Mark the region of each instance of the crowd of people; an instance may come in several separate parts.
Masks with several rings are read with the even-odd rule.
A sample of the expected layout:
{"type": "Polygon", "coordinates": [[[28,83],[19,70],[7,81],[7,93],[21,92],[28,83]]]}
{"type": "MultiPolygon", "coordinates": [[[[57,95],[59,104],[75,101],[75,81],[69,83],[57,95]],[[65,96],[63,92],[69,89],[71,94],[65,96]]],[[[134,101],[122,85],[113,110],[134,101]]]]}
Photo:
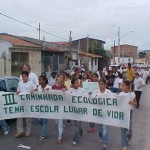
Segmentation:
{"type": "MultiPolygon", "coordinates": [[[[89,71],[82,71],[80,67],[76,68],[70,73],[65,72],[58,74],[55,72],[51,72],[48,76],[46,73],[42,73],[38,78],[35,73],[31,72],[30,65],[24,65],[23,70],[20,76],[20,80],[16,94],[23,93],[34,93],[34,91],[39,91],[58,90],[67,91],[71,93],[76,95],[84,93],[83,82],[99,82],[99,89],[97,89],[91,93],[92,98],[98,95],[114,93],[127,96],[125,97],[130,97],[130,99],[127,99],[131,108],[130,119],[130,129],[121,128],[121,132],[122,150],[127,150],[127,149],[132,137],[132,110],[134,106],[138,110],[140,107],[140,100],[143,88],[142,87],[147,83],[149,83],[150,79],[150,71],[146,68],[142,68],[134,67],[129,63],[127,67],[110,67],[100,68],[97,72],[93,73],[89,71]]],[[[19,138],[25,135],[27,137],[31,135],[32,122],[32,118],[17,118],[17,131],[15,135],[16,138],[19,138]],[[23,123],[24,119],[26,123],[26,129],[23,128],[23,123]]],[[[108,137],[107,125],[101,124],[99,130],[99,141],[103,143],[103,149],[108,149],[109,142],[108,137]]],[[[41,126],[41,128],[39,140],[42,142],[47,139],[47,135],[48,119],[38,118],[38,122],[41,126]]],[[[64,128],[65,124],[69,125],[73,122],[70,120],[57,119],[58,127],[58,143],[62,143],[64,128]]],[[[81,121],[75,121],[75,132],[73,138],[73,146],[79,144],[79,140],[83,132],[82,128],[81,121]]],[[[4,130],[4,134],[8,134],[10,129],[8,125],[5,120],[0,120],[0,124],[4,130]]],[[[90,122],[87,132],[90,133],[95,131],[95,123],[90,122]]]]}

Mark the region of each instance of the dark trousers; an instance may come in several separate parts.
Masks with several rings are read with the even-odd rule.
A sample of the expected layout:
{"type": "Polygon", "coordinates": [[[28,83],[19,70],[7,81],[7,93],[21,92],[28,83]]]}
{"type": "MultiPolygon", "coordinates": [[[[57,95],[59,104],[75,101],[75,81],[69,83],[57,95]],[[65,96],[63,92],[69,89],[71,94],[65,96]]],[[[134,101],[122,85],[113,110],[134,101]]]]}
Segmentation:
{"type": "Polygon", "coordinates": [[[141,97],[142,91],[135,91],[136,98],[137,106],[138,108],[139,106],[140,99],[141,97]]]}

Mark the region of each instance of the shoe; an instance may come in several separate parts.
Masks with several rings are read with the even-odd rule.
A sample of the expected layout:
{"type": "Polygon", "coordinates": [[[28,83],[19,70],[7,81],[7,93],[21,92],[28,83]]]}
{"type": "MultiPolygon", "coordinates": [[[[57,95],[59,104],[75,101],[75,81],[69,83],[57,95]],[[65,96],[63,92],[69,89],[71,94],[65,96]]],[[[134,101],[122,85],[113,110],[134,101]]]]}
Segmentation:
{"type": "Polygon", "coordinates": [[[95,128],[90,128],[86,131],[89,133],[91,133],[95,131],[95,128]]]}
{"type": "Polygon", "coordinates": [[[120,150],[127,150],[127,147],[122,147],[122,149],[120,150]]]}
{"type": "Polygon", "coordinates": [[[74,145],[72,146],[74,146],[78,145],[77,144],[76,140],[75,142],[74,140],[72,144],[74,145]]]}
{"type": "Polygon", "coordinates": [[[103,146],[103,150],[107,150],[107,145],[105,143],[103,146]]]}
{"type": "Polygon", "coordinates": [[[4,135],[7,135],[9,133],[9,129],[4,131],[4,135]]]}
{"type": "Polygon", "coordinates": [[[40,142],[44,142],[45,141],[47,137],[43,136],[40,136],[39,139],[40,142]]]}
{"type": "Polygon", "coordinates": [[[27,137],[31,136],[31,131],[26,131],[25,137],[26,136],[27,137]]]}
{"type": "Polygon", "coordinates": [[[18,132],[15,134],[15,138],[19,138],[23,136],[24,134],[24,132],[18,132]]]}
{"type": "Polygon", "coordinates": [[[62,143],[62,138],[58,138],[57,143],[60,144],[62,143]]]}
{"type": "Polygon", "coordinates": [[[128,145],[131,145],[131,139],[128,139],[128,145]]]}
{"type": "Polygon", "coordinates": [[[99,139],[99,143],[102,143],[103,142],[101,138],[99,139]]]}

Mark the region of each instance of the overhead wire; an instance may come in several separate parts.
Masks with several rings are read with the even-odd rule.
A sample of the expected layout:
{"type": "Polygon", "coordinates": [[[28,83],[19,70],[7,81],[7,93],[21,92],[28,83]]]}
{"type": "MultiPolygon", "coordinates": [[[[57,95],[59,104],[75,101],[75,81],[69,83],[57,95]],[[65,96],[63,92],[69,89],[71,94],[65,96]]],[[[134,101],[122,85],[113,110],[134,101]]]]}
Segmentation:
{"type": "MultiPolygon", "coordinates": [[[[23,24],[30,27],[35,29],[38,30],[40,29],[24,22],[9,16],[5,14],[0,12],[0,16],[1,15],[8,18],[23,24]]],[[[41,29],[40,31],[44,33],[49,34],[56,37],[64,40],[69,40],[64,38],[49,32],[45,31],[41,29]]]]}

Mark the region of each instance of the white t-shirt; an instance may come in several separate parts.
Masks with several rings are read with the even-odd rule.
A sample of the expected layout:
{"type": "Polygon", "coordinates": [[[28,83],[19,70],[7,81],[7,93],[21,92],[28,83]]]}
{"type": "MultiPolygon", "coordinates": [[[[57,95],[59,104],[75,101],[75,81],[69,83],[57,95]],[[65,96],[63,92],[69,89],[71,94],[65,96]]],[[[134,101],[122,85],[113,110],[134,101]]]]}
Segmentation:
{"type": "Polygon", "coordinates": [[[118,77],[117,77],[114,82],[114,86],[112,87],[119,88],[119,83],[120,85],[123,81],[123,79],[121,79],[118,77]]]}
{"type": "Polygon", "coordinates": [[[78,89],[71,88],[68,90],[71,94],[80,95],[84,93],[85,92],[83,88],[79,87],[78,89]]]}
{"type": "Polygon", "coordinates": [[[135,78],[134,81],[134,90],[137,91],[142,91],[144,89],[141,87],[138,89],[139,86],[144,85],[145,85],[145,84],[144,80],[140,77],[139,78],[135,78]]]}
{"type": "Polygon", "coordinates": [[[22,81],[21,80],[18,84],[18,88],[17,91],[21,92],[19,93],[30,94],[31,91],[36,89],[36,86],[30,81],[29,81],[25,83],[22,81]]]}
{"type": "Polygon", "coordinates": [[[109,91],[111,90],[105,89],[105,92],[103,93],[100,92],[100,89],[97,89],[92,92],[92,96],[91,97],[93,98],[99,95],[104,94],[111,94],[113,92],[109,91]]]}
{"type": "MultiPolygon", "coordinates": [[[[126,96],[127,100],[129,101],[133,101],[136,96],[135,97],[135,93],[131,92],[126,93],[124,92],[120,92],[119,95],[123,95],[126,96]]],[[[133,105],[130,105],[130,109],[133,109],[133,105]]]]}
{"type": "Polygon", "coordinates": [[[51,77],[50,76],[49,85],[52,86],[56,84],[56,79],[54,79],[51,77]]]}
{"type": "Polygon", "coordinates": [[[141,73],[143,74],[143,78],[146,78],[148,76],[148,72],[145,70],[141,73]]]}
{"type": "Polygon", "coordinates": [[[51,89],[52,88],[48,85],[45,85],[47,86],[43,89],[40,84],[38,87],[38,91],[47,91],[51,89]]]}
{"type": "MultiPolygon", "coordinates": [[[[35,86],[39,85],[38,80],[38,78],[36,74],[32,72],[30,72],[29,75],[29,82],[30,80],[33,84],[34,82],[34,85],[37,85],[35,86]]],[[[20,81],[22,81],[22,75],[20,75],[20,81]]]]}

